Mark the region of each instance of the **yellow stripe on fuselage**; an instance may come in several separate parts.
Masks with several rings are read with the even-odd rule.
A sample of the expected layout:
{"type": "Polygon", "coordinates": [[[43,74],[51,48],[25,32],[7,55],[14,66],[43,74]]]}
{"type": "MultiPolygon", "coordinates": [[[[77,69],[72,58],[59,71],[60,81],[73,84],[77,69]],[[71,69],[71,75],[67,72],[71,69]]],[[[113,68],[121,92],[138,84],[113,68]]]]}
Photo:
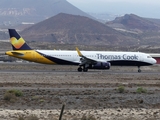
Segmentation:
{"type": "Polygon", "coordinates": [[[56,64],[56,63],[46,58],[38,53],[34,50],[15,50],[13,51],[7,51],[6,53],[7,55],[22,59],[33,62],[41,63],[46,64],[56,64]]]}

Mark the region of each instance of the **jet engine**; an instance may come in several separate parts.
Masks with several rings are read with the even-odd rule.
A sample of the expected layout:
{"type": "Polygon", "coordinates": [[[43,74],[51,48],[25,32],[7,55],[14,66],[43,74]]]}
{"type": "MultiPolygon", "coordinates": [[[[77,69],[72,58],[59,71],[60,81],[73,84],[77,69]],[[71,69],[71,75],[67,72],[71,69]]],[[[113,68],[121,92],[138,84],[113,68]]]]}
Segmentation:
{"type": "Polygon", "coordinates": [[[108,62],[96,62],[98,63],[89,65],[89,69],[110,69],[111,64],[108,62]]]}

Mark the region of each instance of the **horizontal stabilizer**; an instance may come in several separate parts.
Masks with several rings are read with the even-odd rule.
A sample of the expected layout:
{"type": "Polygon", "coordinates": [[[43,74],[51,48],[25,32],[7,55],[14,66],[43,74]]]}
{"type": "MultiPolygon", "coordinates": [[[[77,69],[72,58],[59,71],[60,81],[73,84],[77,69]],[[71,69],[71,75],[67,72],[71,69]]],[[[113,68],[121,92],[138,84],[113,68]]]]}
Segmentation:
{"type": "Polygon", "coordinates": [[[20,56],[25,55],[23,53],[15,52],[10,52],[15,55],[20,56]]]}

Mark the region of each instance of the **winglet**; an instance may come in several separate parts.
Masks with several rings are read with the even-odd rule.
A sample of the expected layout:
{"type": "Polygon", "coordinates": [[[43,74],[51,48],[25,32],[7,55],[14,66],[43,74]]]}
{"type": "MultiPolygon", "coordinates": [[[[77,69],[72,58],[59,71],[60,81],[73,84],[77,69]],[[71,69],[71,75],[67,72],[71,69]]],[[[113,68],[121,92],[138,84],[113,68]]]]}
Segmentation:
{"type": "Polygon", "coordinates": [[[82,57],[83,56],[79,49],[78,48],[77,46],[76,49],[76,50],[79,56],[82,57]]]}

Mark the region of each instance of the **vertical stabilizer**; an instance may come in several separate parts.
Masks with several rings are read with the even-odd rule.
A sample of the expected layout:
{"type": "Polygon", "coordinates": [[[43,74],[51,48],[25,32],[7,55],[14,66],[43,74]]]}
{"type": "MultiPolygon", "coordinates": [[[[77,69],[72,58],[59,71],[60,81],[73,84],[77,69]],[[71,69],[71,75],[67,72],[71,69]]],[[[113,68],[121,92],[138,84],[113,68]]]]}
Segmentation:
{"type": "Polygon", "coordinates": [[[10,37],[10,41],[12,45],[13,50],[32,50],[26,43],[24,39],[19,35],[15,29],[8,29],[10,37]]]}

